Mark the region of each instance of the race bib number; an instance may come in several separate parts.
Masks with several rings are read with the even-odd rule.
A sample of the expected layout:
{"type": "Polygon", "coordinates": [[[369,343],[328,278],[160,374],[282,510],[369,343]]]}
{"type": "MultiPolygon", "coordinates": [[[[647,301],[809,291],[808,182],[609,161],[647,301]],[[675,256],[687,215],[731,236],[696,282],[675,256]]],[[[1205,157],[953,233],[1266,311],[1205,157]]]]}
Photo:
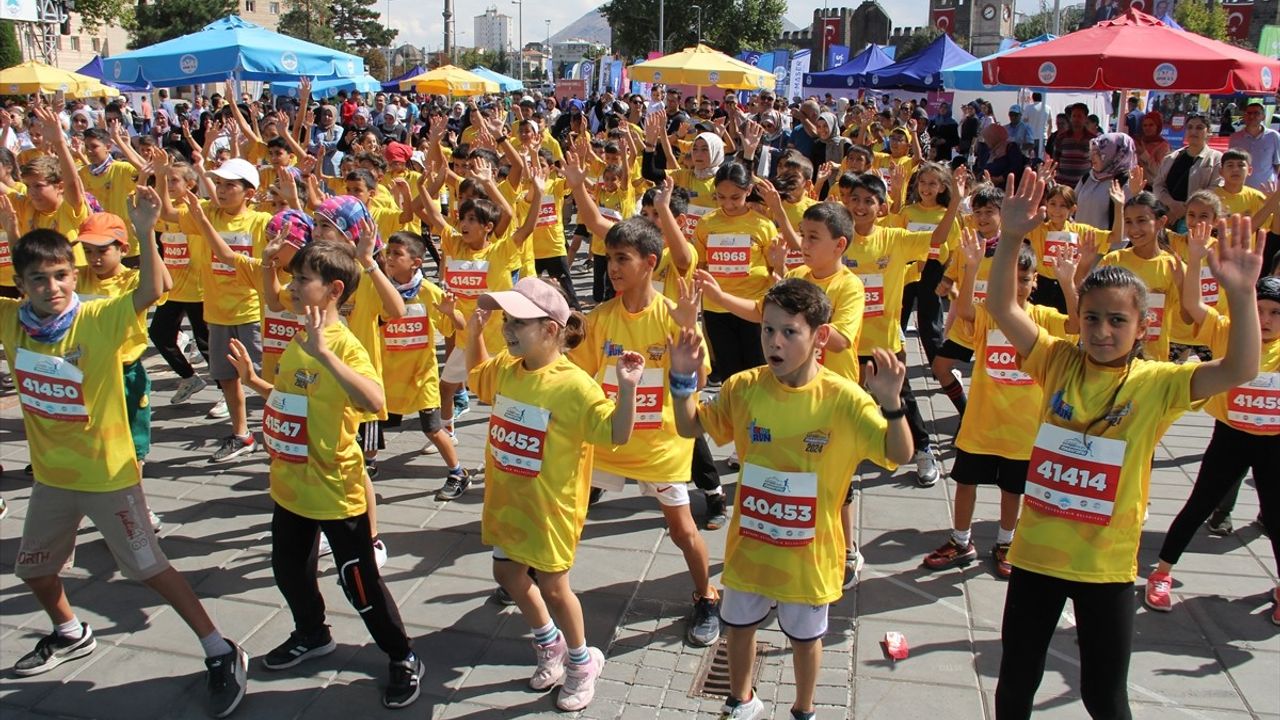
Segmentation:
{"type": "Polygon", "coordinates": [[[451,292],[462,298],[475,299],[487,291],[487,277],[490,265],[489,260],[470,260],[448,259],[446,266],[446,285],[451,292]]]}
{"type": "Polygon", "coordinates": [[[166,267],[173,269],[183,269],[188,267],[190,262],[189,244],[185,233],[167,232],[160,235],[163,251],[162,259],[166,267]]]}
{"type": "Polygon", "coordinates": [[[266,447],[272,458],[291,463],[306,463],[308,458],[308,421],[307,417],[308,401],[307,396],[273,390],[264,408],[263,417],[263,431],[266,447]]]}
{"type": "Polygon", "coordinates": [[[599,210],[600,214],[605,218],[616,223],[622,221],[622,215],[620,211],[604,207],[600,207],[599,210]]]}
{"type": "Polygon", "coordinates": [[[1160,339],[1164,323],[1166,295],[1161,293],[1148,293],[1148,307],[1146,316],[1147,322],[1147,330],[1143,342],[1156,342],[1160,339]]]}
{"type": "Polygon", "coordinates": [[[281,354],[295,335],[301,328],[301,323],[295,314],[285,311],[274,311],[268,308],[264,308],[262,347],[263,352],[267,354],[281,354]]]}
{"type": "Polygon", "coordinates": [[[795,547],[810,544],[816,535],[817,473],[777,471],[747,462],[743,462],[740,492],[739,534],[774,546],[795,547]]]}
{"type": "Polygon", "coordinates": [[[558,216],[556,202],[556,198],[550,194],[544,194],[541,199],[538,209],[538,215],[536,223],[537,228],[551,227],[557,224],[558,216]]]}
{"type": "Polygon", "coordinates": [[[1228,392],[1227,403],[1227,416],[1231,425],[1237,429],[1247,431],[1280,432],[1280,372],[1261,373],[1250,382],[1236,387],[1228,392]]]}
{"type": "Polygon", "coordinates": [[[1047,266],[1052,267],[1060,252],[1069,247],[1078,247],[1078,236],[1076,233],[1063,231],[1051,231],[1046,234],[1046,238],[1044,248],[1044,257],[1042,260],[1047,266]]]}
{"type": "Polygon", "coordinates": [[[1031,385],[1034,381],[1032,377],[1019,369],[1017,363],[1017,354],[1012,344],[999,329],[993,328],[987,331],[985,363],[987,375],[995,382],[1002,385],[1031,385]]]}
{"type": "Polygon", "coordinates": [[[801,266],[805,265],[805,261],[802,250],[788,249],[784,259],[784,263],[785,269],[789,271],[801,266]]]}
{"type": "Polygon", "coordinates": [[[541,470],[551,412],[543,408],[519,402],[498,394],[494,403],[489,425],[489,449],[496,466],[507,473],[528,477],[536,477],[541,470]]]}
{"type": "Polygon", "coordinates": [[[12,259],[10,245],[7,234],[0,232],[0,267],[12,267],[12,259]]]}
{"type": "Polygon", "coordinates": [[[1121,440],[1083,436],[1078,432],[1047,424],[1041,424],[1030,459],[1025,492],[1026,503],[1040,512],[1070,520],[1097,525],[1109,525],[1113,515],[1126,443],[1121,440]]]}
{"type": "MultiPolygon", "coordinates": [[[[635,418],[633,428],[637,430],[658,429],[662,427],[664,400],[665,396],[664,371],[659,368],[646,368],[636,389],[635,418]]],[[[610,364],[605,368],[602,388],[610,400],[616,401],[618,393],[618,384],[616,364],[610,364]]]]}
{"type": "Polygon", "coordinates": [[[974,305],[979,305],[984,304],[988,294],[988,282],[984,280],[976,280],[974,285],[973,300],[974,305]]]}
{"type": "Polygon", "coordinates": [[[87,423],[89,419],[84,399],[83,374],[79,368],[60,357],[45,355],[22,348],[17,348],[14,372],[19,399],[24,411],[50,420],[79,423],[87,423]]]}
{"type": "MultiPolygon", "coordinates": [[[[937,228],[937,224],[927,223],[912,222],[907,224],[907,230],[910,232],[932,232],[937,228]]],[[[928,258],[934,260],[940,260],[941,246],[931,246],[929,252],[928,258]]]]}
{"type": "MultiPolygon", "coordinates": [[[[252,238],[246,233],[219,233],[233,252],[246,256],[252,256],[253,248],[252,238]]],[[[224,276],[235,276],[235,266],[220,262],[217,257],[211,255],[211,270],[214,274],[224,276]]]]}
{"type": "Polygon", "coordinates": [[[1200,289],[1202,302],[1206,305],[1212,307],[1216,307],[1219,300],[1220,289],[1217,280],[1213,276],[1211,270],[1207,265],[1202,265],[1200,272],[1200,289]]]}
{"type": "Polygon", "coordinates": [[[715,278],[736,278],[749,276],[753,247],[751,236],[736,234],[713,234],[708,237],[707,246],[707,260],[708,270],[715,278]]]}
{"type": "Polygon", "coordinates": [[[864,285],[865,304],[864,309],[864,317],[879,317],[885,314],[885,297],[884,278],[883,274],[868,274],[859,276],[864,285]]]}
{"type": "Polygon", "coordinates": [[[694,232],[701,218],[714,210],[714,208],[694,205],[691,204],[687,206],[686,212],[681,216],[681,225],[687,240],[694,240],[694,232]]]}
{"type": "Polygon", "coordinates": [[[385,346],[388,352],[399,352],[425,349],[432,345],[433,333],[429,320],[426,306],[419,302],[405,305],[405,315],[398,319],[386,322],[383,327],[385,346]]]}

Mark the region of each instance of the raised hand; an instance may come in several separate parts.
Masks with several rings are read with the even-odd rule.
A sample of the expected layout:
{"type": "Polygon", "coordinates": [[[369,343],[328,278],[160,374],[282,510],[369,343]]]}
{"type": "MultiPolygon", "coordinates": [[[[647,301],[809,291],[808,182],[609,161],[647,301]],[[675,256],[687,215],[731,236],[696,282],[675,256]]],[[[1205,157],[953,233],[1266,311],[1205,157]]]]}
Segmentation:
{"type": "Polygon", "coordinates": [[[1145,170],[1140,164],[1132,170],[1128,184],[1130,196],[1136,195],[1144,190],[1145,186],[1145,170]]]}
{"type": "Polygon", "coordinates": [[[473,337],[478,337],[482,332],[491,314],[491,311],[477,307],[467,319],[466,330],[473,337]]]}
{"type": "Polygon", "coordinates": [[[154,188],[139,184],[132,195],[127,207],[129,218],[140,236],[145,234],[155,227],[160,214],[161,206],[160,199],[154,188]]]}
{"type": "Polygon", "coordinates": [[[487,184],[494,179],[493,168],[489,160],[483,157],[472,157],[470,164],[470,174],[473,179],[482,184],[487,184]]]}
{"type": "Polygon", "coordinates": [[[1209,254],[1212,241],[1211,228],[1208,223],[1201,222],[1188,227],[1187,240],[1189,258],[1202,262],[1209,254]]]}
{"type": "Polygon", "coordinates": [[[670,311],[671,317],[683,328],[696,328],[698,312],[701,305],[701,291],[693,280],[687,281],[683,278],[677,276],[678,296],[676,307],[670,311]]]}
{"type": "Polygon", "coordinates": [[[966,263],[965,268],[977,268],[984,258],[985,250],[985,245],[983,241],[975,231],[966,226],[962,226],[960,248],[963,257],[966,263]]]}
{"type": "Polygon", "coordinates": [[[3,230],[7,237],[11,247],[17,241],[19,234],[17,231],[17,218],[16,211],[7,193],[0,193],[0,230],[3,230]]]}
{"type": "Polygon", "coordinates": [[[445,292],[437,306],[437,310],[443,315],[450,318],[454,317],[457,300],[456,296],[451,292],[445,292]]]}
{"type": "Polygon", "coordinates": [[[897,399],[906,376],[906,366],[894,354],[883,348],[873,348],[872,353],[872,361],[864,365],[861,385],[882,405],[899,403],[897,399]]]}
{"type": "MultiPolygon", "coordinates": [[[[1055,276],[1061,286],[1074,284],[1077,270],[1082,256],[1080,250],[1074,245],[1067,245],[1060,247],[1052,263],[1055,272],[1055,276]]],[[[1084,234],[1091,237],[1097,234],[1092,230],[1084,234]]],[[[1090,238],[1088,242],[1096,244],[1096,238],[1090,238]]]]}
{"type": "Polygon", "coordinates": [[[1222,289],[1228,292],[1251,293],[1260,275],[1263,263],[1262,250],[1265,243],[1265,229],[1259,229],[1255,235],[1250,217],[1237,214],[1218,220],[1218,236],[1215,253],[1209,254],[1207,258],[1211,271],[1222,289]]]}
{"type": "Polygon", "coordinates": [[[694,281],[699,293],[715,298],[719,297],[722,291],[716,278],[709,272],[703,269],[696,269],[694,275],[694,281]]]}
{"type": "Polygon", "coordinates": [[[638,385],[642,377],[645,366],[644,357],[639,353],[632,351],[625,351],[617,361],[616,366],[616,372],[620,390],[624,388],[633,389],[638,385]]]}
{"type": "Polygon", "coordinates": [[[1037,177],[1032,168],[1026,168],[1016,189],[1014,185],[1014,177],[1012,173],[1006,178],[1005,196],[1000,214],[1003,237],[1023,238],[1041,223],[1040,205],[1045,186],[1044,181],[1037,177]]]}
{"type": "Polygon", "coordinates": [[[585,185],[585,171],[582,165],[582,161],[577,152],[567,149],[564,153],[564,160],[562,164],[561,172],[570,187],[575,188],[585,185]]]}
{"type": "Polygon", "coordinates": [[[689,375],[697,373],[703,365],[707,351],[695,329],[683,327],[678,336],[668,342],[669,371],[681,375],[689,375]]]}
{"type": "Polygon", "coordinates": [[[377,235],[377,228],[369,217],[365,217],[360,220],[358,225],[360,236],[357,242],[357,256],[363,266],[367,267],[374,262],[374,258],[377,235]]]}

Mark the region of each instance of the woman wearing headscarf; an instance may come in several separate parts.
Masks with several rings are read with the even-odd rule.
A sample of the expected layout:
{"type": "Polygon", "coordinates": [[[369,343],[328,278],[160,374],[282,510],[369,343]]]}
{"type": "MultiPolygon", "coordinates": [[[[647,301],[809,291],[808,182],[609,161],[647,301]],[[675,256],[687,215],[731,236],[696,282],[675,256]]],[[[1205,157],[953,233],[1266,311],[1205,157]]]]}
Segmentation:
{"type": "Polygon", "coordinates": [[[852,144],[851,140],[842,136],[836,114],[829,111],[820,113],[816,127],[818,134],[818,141],[815,145],[815,152],[812,158],[815,168],[826,162],[840,163],[843,159],[848,146],[852,144]]]}
{"type": "Polygon", "coordinates": [[[1162,137],[1163,117],[1159,111],[1152,111],[1145,114],[1140,122],[1141,136],[1136,143],[1136,148],[1138,152],[1138,163],[1143,168],[1146,179],[1153,180],[1157,175],[1164,157],[1170,152],[1170,144],[1162,137]]]}
{"type": "Polygon", "coordinates": [[[930,135],[934,140],[934,145],[937,150],[937,157],[945,161],[950,159],[952,151],[960,142],[960,129],[958,121],[953,117],[950,103],[942,102],[938,106],[938,112],[929,119],[928,130],[930,135]]]}
{"type": "Polygon", "coordinates": [[[1130,173],[1137,165],[1137,152],[1132,138],[1124,133],[1105,133],[1090,140],[1090,172],[1076,185],[1077,207],[1075,218],[1077,222],[1100,228],[1110,228],[1112,224],[1112,202],[1110,198],[1111,181],[1118,181],[1127,194],[1130,173]]]}
{"type": "Polygon", "coordinates": [[[344,133],[344,128],[336,122],[337,116],[337,108],[329,104],[320,104],[315,111],[315,124],[312,128],[311,139],[311,147],[323,147],[322,169],[326,176],[337,176],[343,153],[338,148],[344,133]]]}
{"type": "Polygon", "coordinates": [[[984,129],[981,136],[988,150],[986,164],[980,169],[989,174],[996,187],[1004,188],[1007,175],[1020,176],[1027,163],[1027,160],[1018,144],[1009,140],[1008,130],[1000,124],[991,124],[984,129]]]}
{"type": "Polygon", "coordinates": [[[725,158],[724,141],[714,132],[702,132],[696,136],[689,150],[691,167],[672,170],[665,168],[665,154],[649,144],[650,139],[646,137],[643,156],[642,171],[644,178],[660,185],[668,173],[676,187],[682,187],[689,191],[690,197],[687,213],[691,218],[691,222],[715,209],[715,176],[725,158]]]}

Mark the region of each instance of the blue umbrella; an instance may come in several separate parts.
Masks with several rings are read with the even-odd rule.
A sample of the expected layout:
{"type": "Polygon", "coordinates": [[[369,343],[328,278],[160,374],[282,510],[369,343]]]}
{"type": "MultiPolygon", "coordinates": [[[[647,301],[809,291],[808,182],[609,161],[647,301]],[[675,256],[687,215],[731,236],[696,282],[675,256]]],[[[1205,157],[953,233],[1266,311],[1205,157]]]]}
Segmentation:
{"type": "MultiPolygon", "coordinates": [[[[341,91],[350,91],[355,90],[365,93],[376,93],[382,90],[382,84],[370,75],[366,74],[361,76],[352,78],[335,78],[312,81],[311,97],[315,99],[327,99],[335,96],[341,91]]],[[[273,95],[297,98],[300,94],[300,82],[292,81],[271,82],[270,89],[273,95]]]]}
{"type": "Polygon", "coordinates": [[[303,75],[317,78],[354,77],[365,73],[362,58],[270,31],[233,15],[209,24],[200,31],[109,58],[104,64],[108,81],[132,83],[149,82],[159,88],[221,81],[233,76],[242,80],[276,81],[295,80],[303,75]]]}
{"type": "Polygon", "coordinates": [[[859,85],[881,89],[900,88],[918,90],[943,89],[941,71],[975,60],[974,56],[964,50],[954,43],[948,35],[944,34],[917,53],[896,63],[859,77],[859,85]]]}
{"type": "Polygon", "coordinates": [[[1011,52],[1055,39],[1057,35],[1045,34],[984,57],[941,71],[945,87],[952,90],[986,91],[1015,91],[1021,88],[1009,86],[992,86],[983,84],[982,62],[986,60],[1004,55],[1011,52]]]}
{"type": "Polygon", "coordinates": [[[513,78],[484,67],[477,66],[469,71],[497,83],[503,93],[524,89],[524,85],[520,80],[513,78]]]}
{"type": "Polygon", "coordinates": [[[802,82],[805,87],[824,88],[851,88],[859,85],[856,77],[892,65],[894,61],[877,45],[872,42],[868,47],[840,66],[819,73],[806,73],[802,82]]]}
{"type": "Polygon", "coordinates": [[[145,92],[151,90],[151,86],[147,83],[135,84],[116,82],[104,78],[104,73],[103,62],[101,56],[95,55],[93,59],[83,67],[76,71],[77,73],[98,79],[105,84],[125,92],[145,92]]]}

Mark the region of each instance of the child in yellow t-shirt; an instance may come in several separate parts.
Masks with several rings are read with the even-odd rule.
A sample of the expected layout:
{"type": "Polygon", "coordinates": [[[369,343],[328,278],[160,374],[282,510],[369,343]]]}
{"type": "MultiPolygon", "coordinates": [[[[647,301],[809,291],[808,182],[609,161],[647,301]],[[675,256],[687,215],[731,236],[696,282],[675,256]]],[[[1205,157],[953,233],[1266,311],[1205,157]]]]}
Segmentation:
{"type": "MultiPolygon", "coordinates": [[[[207,361],[209,336],[208,327],[205,323],[200,264],[203,259],[192,257],[187,236],[176,223],[161,220],[156,229],[164,263],[173,281],[173,286],[162,303],[156,307],[148,331],[151,342],[180,380],[170,400],[172,404],[185,404],[193,395],[206,387],[206,381],[197,374],[186,354],[187,349],[179,345],[180,324],[185,316],[191,328],[190,341],[207,361]]],[[[173,163],[165,177],[156,180],[167,182],[170,197],[180,196],[196,187],[198,177],[191,165],[184,163],[173,163]]]]}
{"type": "Polygon", "coordinates": [[[602,651],[587,646],[582,610],[568,578],[587,511],[593,445],[622,446],[629,441],[636,418],[637,387],[644,373],[644,356],[628,351],[617,362],[617,404],[607,398],[604,389],[563,354],[582,341],[586,321],[572,312],[563,296],[551,285],[537,278],[522,278],[512,290],[482,295],[466,327],[469,337],[466,349],[469,383],[481,401],[492,405],[485,464],[485,498],[482,519],[482,543],[494,546],[494,576],[518,606],[532,632],[538,662],[529,686],[544,691],[563,681],[556,705],[563,711],[580,711],[590,703],[605,661],[602,651]],[[490,312],[503,311],[503,331],[508,340],[507,350],[490,359],[483,334],[490,312]],[[529,569],[537,570],[536,583],[530,578],[529,569]]]}
{"type": "MultiPolygon", "coordinates": [[[[136,186],[138,177],[138,168],[129,162],[115,160],[111,153],[113,138],[105,129],[91,128],[84,132],[84,155],[87,162],[79,171],[81,182],[85,190],[97,199],[103,210],[121,217],[126,216],[128,199],[136,186]]],[[[136,257],[139,251],[137,239],[129,230],[130,247],[126,252],[126,257],[136,257]]]]}
{"type": "MultiPolygon", "coordinates": [[[[1006,598],[1002,636],[1003,649],[995,703],[1000,716],[1029,717],[1044,668],[1045,657],[1067,599],[1072,599],[1078,628],[1080,662],[1090,680],[1082,684],[1085,706],[1098,717],[1128,714],[1127,673],[1133,638],[1134,608],[1132,590],[1149,487],[1152,453],[1165,427],[1196,402],[1233,389],[1257,374],[1261,345],[1253,285],[1263,263],[1247,220],[1220,224],[1215,274],[1234,311],[1224,356],[1209,362],[1180,365],[1138,358],[1149,322],[1144,284],[1134,272],[1120,265],[1101,266],[1086,277],[1079,290],[1080,343],[1049,336],[1017,302],[1015,267],[1019,243],[999,243],[992,266],[986,308],[1018,356],[1018,367],[1043,387],[1045,400],[1038,414],[1036,438],[1031,453],[1022,513],[1008,558],[1013,567],[1006,598]]],[[[1039,224],[1043,181],[1027,168],[1017,189],[1004,198],[1002,226],[1009,237],[1022,237],[1039,224]]],[[[1142,220],[1125,212],[1126,226],[1142,220]]]]}
{"type": "MultiPolygon", "coordinates": [[[[1061,251],[1069,249],[1078,252],[1082,237],[1091,230],[1099,237],[1105,237],[1107,231],[1071,220],[1078,205],[1074,188],[1063,185],[1055,185],[1047,190],[1044,200],[1046,221],[1031,232],[1024,240],[1030,242],[1038,258],[1036,288],[1029,301],[1035,305],[1053,307],[1061,313],[1067,312],[1068,308],[1054,269],[1054,260],[1061,251]]],[[[1116,220],[1123,224],[1123,216],[1116,220]]]]}
{"type": "Polygon", "coordinates": [[[0,217],[12,214],[14,227],[10,235],[13,240],[35,229],[53,229],[72,242],[76,267],[85,267],[85,261],[82,249],[76,241],[79,227],[89,215],[90,211],[74,157],[55,115],[46,108],[36,108],[37,122],[51,146],[52,154],[38,156],[20,165],[20,178],[26,189],[24,193],[0,196],[0,217]]]}
{"type": "Polygon", "coordinates": [[[871,349],[874,365],[868,363],[863,388],[819,365],[816,358],[830,337],[831,302],[818,286],[798,278],[788,278],[771,288],[764,296],[761,341],[768,366],[751,369],[728,378],[713,402],[697,405],[696,374],[706,354],[693,331],[685,329],[670,352],[670,376],[677,429],[684,438],[707,432],[719,443],[733,442],[741,459],[736,506],[727,534],[720,618],[728,628],[730,693],[722,712],[725,716],[762,717],[766,709],[751,687],[756,629],[776,606],[781,628],[792,641],[796,692],[792,715],[811,714],[829,606],[842,595],[842,558],[846,545],[839,511],[857,465],[865,458],[882,465],[906,462],[912,457],[912,442],[899,397],[907,368],[886,348],[871,349]]]}
{"type": "Polygon", "coordinates": [[[375,418],[386,407],[382,381],[361,341],[343,324],[339,309],[365,279],[353,245],[334,242],[313,242],[297,252],[289,263],[291,298],[303,325],[284,352],[274,385],[257,375],[252,358],[239,340],[231,339],[232,361],[242,383],[268,400],[263,415],[263,439],[271,456],[270,492],[274,505],[272,521],[272,564],[276,582],[294,618],[295,627],[289,638],[262,659],[267,670],[281,670],[332,652],[337,647],[328,627],[317,581],[317,536],[323,532],[334,555],[340,586],[379,647],[389,656],[389,680],[381,701],[386,708],[403,708],[416,700],[425,666],[413,651],[395,603],[379,572],[366,500],[364,463],[357,437],[359,423],[375,418]]]}

